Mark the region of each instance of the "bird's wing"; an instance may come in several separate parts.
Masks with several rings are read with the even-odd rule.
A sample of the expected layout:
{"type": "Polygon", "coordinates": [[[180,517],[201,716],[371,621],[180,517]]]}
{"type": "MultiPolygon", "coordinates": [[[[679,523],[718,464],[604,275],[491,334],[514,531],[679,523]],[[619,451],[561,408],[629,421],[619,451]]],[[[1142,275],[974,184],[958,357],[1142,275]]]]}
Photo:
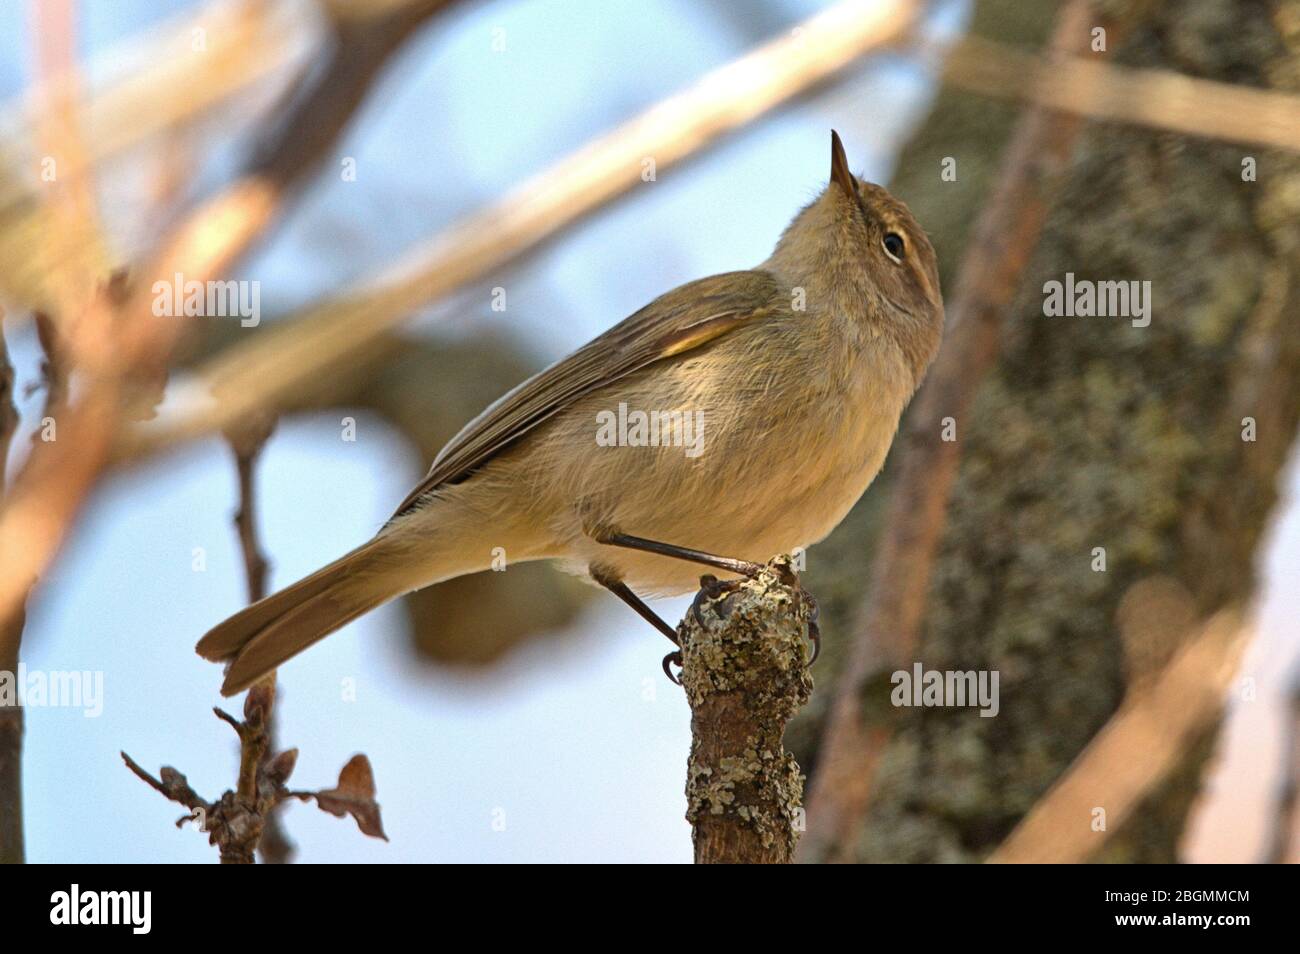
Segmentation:
{"type": "Polygon", "coordinates": [[[719,274],[686,284],[663,295],[578,350],[509,391],[468,424],[438,454],[427,476],[398,507],[394,518],[410,510],[421,497],[440,486],[461,481],[512,442],[581,397],[653,363],[694,350],[745,323],[772,313],[781,306],[784,296],[774,276],[761,270],[719,274]]]}

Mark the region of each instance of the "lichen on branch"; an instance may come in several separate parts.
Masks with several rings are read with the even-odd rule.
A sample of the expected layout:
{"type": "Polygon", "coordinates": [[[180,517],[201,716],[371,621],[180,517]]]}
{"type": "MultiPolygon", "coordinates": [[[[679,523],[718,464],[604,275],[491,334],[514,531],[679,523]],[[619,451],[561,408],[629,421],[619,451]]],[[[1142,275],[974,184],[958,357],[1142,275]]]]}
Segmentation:
{"type": "Polygon", "coordinates": [[[795,760],[782,746],[786,724],[809,699],[813,684],[807,665],[809,628],[814,606],[795,578],[788,557],[777,557],[756,578],[706,588],[679,628],[682,645],[682,680],[692,711],[692,740],[686,790],[697,863],[790,863],[803,823],[802,799],[804,778],[795,760]]]}

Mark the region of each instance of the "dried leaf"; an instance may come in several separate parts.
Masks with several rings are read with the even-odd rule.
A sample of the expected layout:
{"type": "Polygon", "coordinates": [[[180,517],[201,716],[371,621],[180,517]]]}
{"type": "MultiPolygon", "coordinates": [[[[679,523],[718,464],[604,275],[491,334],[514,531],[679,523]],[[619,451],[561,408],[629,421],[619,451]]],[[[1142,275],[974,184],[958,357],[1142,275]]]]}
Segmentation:
{"type": "Polygon", "coordinates": [[[382,828],[380,807],[374,799],[375,789],[372,769],[368,759],[364,754],[356,754],[341,770],[337,787],[314,793],[318,806],[323,810],[338,817],[350,814],[356,821],[363,834],[388,840],[382,828]]]}

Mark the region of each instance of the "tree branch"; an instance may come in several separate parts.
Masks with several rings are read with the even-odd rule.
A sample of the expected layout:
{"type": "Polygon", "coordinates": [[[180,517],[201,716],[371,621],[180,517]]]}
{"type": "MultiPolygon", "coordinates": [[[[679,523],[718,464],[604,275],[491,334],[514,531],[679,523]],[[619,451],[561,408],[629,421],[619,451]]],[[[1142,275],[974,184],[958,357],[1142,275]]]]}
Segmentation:
{"type": "MultiPolygon", "coordinates": [[[[258,539],[256,514],[255,471],[257,461],[274,428],[275,419],[259,413],[240,426],[227,429],[226,436],[235,456],[239,492],[239,505],[234,518],[244,562],[249,604],[265,598],[269,565],[258,539]]],[[[237,793],[249,802],[256,799],[258,773],[263,770],[275,749],[275,708],[277,680],[274,670],[258,684],[264,691],[264,703],[253,716],[246,716],[245,729],[239,732],[241,743],[241,758],[237,793]]],[[[281,824],[280,802],[275,802],[268,809],[254,847],[260,850],[265,861],[276,864],[287,863],[295,850],[281,824]]]]}
{"type": "Polygon", "coordinates": [[[786,557],[778,557],[758,578],[725,585],[720,596],[701,597],[682,625],[682,682],[692,709],[692,743],[687,772],[687,819],[692,823],[696,863],[791,863],[803,821],[802,798],[804,778],[795,760],[782,746],[786,724],[809,699],[813,685],[805,660],[811,610],[786,557]]]}
{"type": "Polygon", "coordinates": [[[178,827],[193,819],[209,837],[209,843],[218,846],[221,864],[252,864],[264,833],[266,820],[286,799],[316,800],[319,808],[336,816],[351,814],[364,834],[388,840],[382,828],[371,767],[365,755],[355,755],[344,767],[335,788],[316,792],[290,791],[286,785],[296,765],[297,749],[288,749],[271,758],[262,757],[269,743],[265,731],[270,692],[261,682],[250,690],[245,701],[243,722],[220,709],[214,709],[215,715],[234,729],[241,742],[241,752],[253,754],[241,761],[241,773],[238,790],[227,790],[218,801],[211,802],[198,795],[181,772],[165,765],[156,779],[124,752],[119,753],[129,769],[163,796],[185,806],[190,812],[177,821],[178,827]]]}
{"type": "Polygon", "coordinates": [[[1248,145],[1300,151],[1300,97],[1276,90],[1260,89],[1182,75],[1168,70],[1138,69],[1077,57],[1063,57],[1051,62],[996,41],[970,36],[956,43],[946,55],[943,81],[978,94],[1027,102],[1095,120],[1120,123],[1248,145]]]}

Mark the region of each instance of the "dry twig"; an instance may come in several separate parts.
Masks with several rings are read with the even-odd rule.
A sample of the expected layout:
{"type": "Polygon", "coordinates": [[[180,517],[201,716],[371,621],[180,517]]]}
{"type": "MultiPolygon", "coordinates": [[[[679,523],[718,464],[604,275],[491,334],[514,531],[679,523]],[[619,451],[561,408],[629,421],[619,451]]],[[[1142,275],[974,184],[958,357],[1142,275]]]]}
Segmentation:
{"type": "Polygon", "coordinates": [[[286,799],[315,800],[322,810],[335,815],[351,814],[364,834],[385,839],[369,761],[364,755],[356,755],[345,765],[335,788],[317,792],[289,790],[287,784],[296,764],[297,749],[290,749],[268,758],[267,719],[269,715],[270,691],[261,683],[250,690],[246,698],[242,722],[219,708],[213,712],[236,731],[241,744],[241,770],[237,789],[226,791],[218,801],[208,801],[196,793],[182,773],[166,765],[156,779],[124,752],[120,754],[129,769],[158,792],[190,810],[176,822],[178,827],[193,819],[209,836],[209,843],[218,846],[221,864],[252,864],[268,818],[286,799]]]}

